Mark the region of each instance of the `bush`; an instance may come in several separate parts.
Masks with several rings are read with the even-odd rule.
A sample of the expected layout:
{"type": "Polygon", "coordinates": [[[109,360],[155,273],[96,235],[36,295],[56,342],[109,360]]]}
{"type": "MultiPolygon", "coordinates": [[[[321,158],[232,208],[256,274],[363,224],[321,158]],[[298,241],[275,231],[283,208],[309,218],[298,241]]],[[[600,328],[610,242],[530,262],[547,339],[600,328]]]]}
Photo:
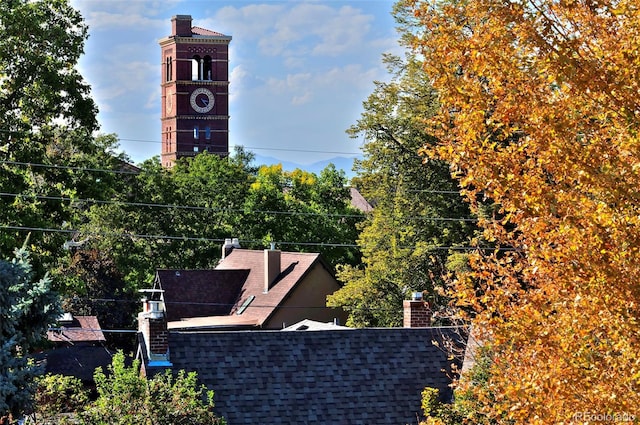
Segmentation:
{"type": "Polygon", "coordinates": [[[107,376],[100,368],[94,375],[99,398],[79,417],[83,425],[143,425],[160,424],[187,425],[224,425],[225,421],[214,414],[213,393],[197,383],[197,373],[180,371],[175,374],[168,370],[150,379],[143,378],[139,372],[139,361],[135,360],[130,368],[125,365],[125,357],[120,351],[114,357],[107,376]]]}
{"type": "Polygon", "coordinates": [[[89,401],[86,390],[83,386],[82,382],[78,378],[60,375],[48,374],[39,378],[37,382],[37,388],[35,396],[35,413],[46,417],[57,414],[75,412],[83,409],[89,401]]]}

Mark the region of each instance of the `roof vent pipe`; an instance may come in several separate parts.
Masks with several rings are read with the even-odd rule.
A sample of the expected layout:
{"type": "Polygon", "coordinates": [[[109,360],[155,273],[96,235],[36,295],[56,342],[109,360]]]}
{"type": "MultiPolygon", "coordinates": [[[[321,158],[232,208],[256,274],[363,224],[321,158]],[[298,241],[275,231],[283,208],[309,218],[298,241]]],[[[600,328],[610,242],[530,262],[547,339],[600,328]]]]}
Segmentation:
{"type": "Polygon", "coordinates": [[[241,248],[238,238],[225,238],[224,244],[222,246],[221,259],[223,259],[230,254],[233,249],[237,248],[241,248]]]}

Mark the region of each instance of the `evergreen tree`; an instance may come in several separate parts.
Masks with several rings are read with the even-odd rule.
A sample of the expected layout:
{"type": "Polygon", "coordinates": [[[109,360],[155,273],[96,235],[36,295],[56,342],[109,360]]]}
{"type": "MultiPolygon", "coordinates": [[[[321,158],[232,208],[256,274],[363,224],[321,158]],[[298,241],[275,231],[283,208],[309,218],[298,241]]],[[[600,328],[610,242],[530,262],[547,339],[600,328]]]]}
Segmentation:
{"type": "Polygon", "coordinates": [[[61,312],[56,294],[51,291],[51,281],[47,276],[35,281],[27,250],[23,248],[15,251],[15,258],[10,261],[0,261],[0,418],[8,416],[16,416],[29,407],[35,388],[34,378],[40,370],[29,361],[27,356],[38,342],[45,336],[47,327],[57,319],[61,312]]]}

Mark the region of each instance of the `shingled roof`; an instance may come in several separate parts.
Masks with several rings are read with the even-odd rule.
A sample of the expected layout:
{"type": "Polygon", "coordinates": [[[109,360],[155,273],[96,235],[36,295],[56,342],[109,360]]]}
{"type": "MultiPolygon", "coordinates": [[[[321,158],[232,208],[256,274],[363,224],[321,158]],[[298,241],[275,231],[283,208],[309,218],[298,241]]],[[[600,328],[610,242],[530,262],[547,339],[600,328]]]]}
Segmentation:
{"type": "Polygon", "coordinates": [[[106,341],[98,320],[96,316],[70,316],[71,320],[62,324],[59,328],[47,331],[47,337],[49,341],[57,343],[65,343],[74,344],[83,342],[86,343],[100,343],[106,341]]]}
{"type": "Polygon", "coordinates": [[[280,256],[281,272],[276,280],[270,287],[268,292],[264,293],[264,285],[265,263],[263,250],[234,249],[217,265],[216,270],[230,270],[242,268],[250,270],[242,289],[238,303],[232,311],[237,312],[238,308],[251,297],[255,297],[242,313],[242,319],[246,321],[252,321],[259,325],[265,323],[287,296],[313,267],[317,264],[321,264],[325,268],[330,269],[321,259],[320,254],[316,253],[281,252],[280,256]]]}
{"type": "Polygon", "coordinates": [[[241,292],[243,286],[249,274],[249,270],[240,268],[233,270],[217,270],[213,269],[205,270],[171,270],[161,269],[156,271],[156,286],[165,291],[163,297],[166,307],[167,321],[176,321],[187,318],[229,315],[241,292]]]}
{"type": "Polygon", "coordinates": [[[458,328],[392,328],[387,329],[361,329],[345,331],[285,332],[278,331],[192,332],[170,331],[171,361],[175,370],[197,371],[200,381],[215,391],[216,412],[225,417],[230,425],[257,423],[264,425],[277,424],[400,424],[415,423],[420,411],[422,390],[427,386],[440,389],[443,399],[451,399],[452,363],[461,364],[457,359],[451,360],[445,347],[452,341],[459,350],[464,345],[458,328]]]}
{"type": "MultiPolygon", "coordinates": [[[[325,278],[330,280],[338,288],[340,283],[334,278],[332,270],[322,259],[319,253],[277,252],[280,259],[275,274],[275,279],[269,286],[269,290],[265,293],[265,250],[255,250],[235,248],[228,252],[215,269],[203,270],[193,270],[159,269],[156,274],[155,288],[164,291],[162,296],[170,329],[191,328],[256,328],[265,327],[284,303],[312,271],[323,270],[325,278]]],[[[325,302],[324,295],[318,293],[315,297],[324,308],[325,302]]],[[[310,308],[315,312],[320,310],[313,304],[310,308]]],[[[338,317],[342,313],[333,311],[334,317],[338,317]]],[[[307,314],[306,310],[300,309],[300,314],[307,314]]],[[[309,291],[318,290],[310,286],[309,291]]]]}
{"type": "Polygon", "coordinates": [[[44,373],[48,373],[76,377],[87,383],[93,382],[93,375],[97,367],[102,367],[106,370],[107,366],[111,364],[112,354],[108,349],[102,346],[96,346],[80,344],[53,349],[38,353],[33,356],[37,362],[45,365],[44,373]]]}
{"type": "Polygon", "coordinates": [[[207,36],[226,37],[228,37],[223,34],[218,32],[207,29],[201,27],[193,26],[191,29],[192,34],[194,35],[207,36]]]}

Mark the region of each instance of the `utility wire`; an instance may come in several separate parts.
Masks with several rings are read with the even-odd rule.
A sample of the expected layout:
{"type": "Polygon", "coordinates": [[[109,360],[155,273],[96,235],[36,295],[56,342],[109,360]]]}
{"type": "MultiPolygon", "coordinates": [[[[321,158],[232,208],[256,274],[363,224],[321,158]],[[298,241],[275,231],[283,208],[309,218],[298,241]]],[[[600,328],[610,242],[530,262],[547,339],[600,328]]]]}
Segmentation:
{"type": "MultiPolygon", "coordinates": [[[[179,236],[157,235],[108,232],[93,232],[91,233],[83,233],[84,236],[125,236],[133,238],[146,239],[160,239],[205,242],[215,242],[222,243],[226,239],[214,238],[179,236]]],[[[346,243],[318,242],[305,242],[279,241],[275,244],[283,246],[306,246],[329,247],[359,248],[360,246],[356,244],[346,243]]],[[[470,246],[431,246],[429,250],[477,251],[475,250],[490,251],[514,251],[518,249],[512,248],[478,247],[470,246]]],[[[14,230],[19,231],[38,231],[42,232],[75,234],[80,232],[74,230],[34,227],[0,225],[0,229],[14,230]]],[[[263,244],[264,240],[242,240],[238,242],[246,244],[263,244]]],[[[411,249],[415,246],[400,246],[399,249],[411,249]]]]}
{"type": "MultiPolygon", "coordinates": [[[[137,206],[175,209],[196,210],[211,212],[237,212],[244,213],[245,209],[234,209],[216,208],[170,204],[146,203],[139,202],[99,200],[76,198],[72,198],[60,196],[28,195],[27,198],[34,198],[44,200],[51,200],[112,205],[137,206]]],[[[253,210],[250,213],[260,213],[278,215],[334,217],[337,218],[364,218],[365,214],[349,214],[321,213],[298,211],[253,210]]],[[[412,216],[404,218],[410,220],[432,221],[477,222],[477,218],[434,217],[412,216]]],[[[0,192],[0,197],[15,197],[24,196],[21,194],[4,192],[0,192]]]]}
{"type": "MultiPolygon", "coordinates": [[[[254,147],[237,144],[231,144],[234,146],[238,146],[247,149],[259,150],[292,152],[313,153],[326,153],[333,154],[356,155],[362,155],[362,152],[327,151],[323,150],[311,150],[287,148],[263,147],[254,147]]],[[[119,142],[128,141],[126,142],[148,143],[161,145],[163,141],[156,140],[116,137],[115,140],[119,142]]],[[[7,130],[0,129],[0,133],[6,133],[17,134],[21,133],[28,134],[25,131],[7,130]]]]}
{"type": "MultiPolygon", "coordinates": [[[[176,209],[197,210],[211,212],[244,212],[244,209],[231,209],[189,206],[170,204],[147,203],[137,202],[115,201],[73,198],[58,196],[33,195],[27,197],[45,200],[53,200],[75,202],[84,202],[89,203],[113,205],[138,206],[176,209]]],[[[353,214],[315,213],[311,212],[282,211],[262,210],[252,210],[251,213],[261,213],[279,215],[292,215],[315,216],[345,218],[363,218],[365,215],[353,214]]],[[[0,192],[0,197],[17,197],[23,195],[14,193],[0,192]]]]}
{"type": "MultiPolygon", "coordinates": [[[[137,175],[142,173],[145,171],[135,171],[119,169],[110,169],[92,168],[73,166],[66,166],[50,164],[0,160],[0,164],[14,165],[31,167],[42,168],[65,169],[77,171],[85,171],[109,173],[137,175]]],[[[424,193],[445,194],[460,195],[460,191],[452,190],[424,189],[408,189],[407,192],[414,193],[424,193]]],[[[218,182],[225,183],[253,183],[253,180],[218,180],[218,182]]]]}
{"type": "MultiPolygon", "coordinates": [[[[108,232],[92,232],[90,233],[83,233],[83,236],[124,236],[132,238],[145,239],[160,239],[184,241],[213,242],[223,243],[226,239],[222,238],[214,238],[164,235],[136,234],[130,233],[108,232]]],[[[76,230],[20,226],[2,225],[0,229],[34,232],[37,231],[47,233],[62,233],[73,234],[80,233],[76,230]]],[[[307,246],[336,247],[358,247],[354,244],[323,242],[288,242],[285,241],[276,243],[280,245],[307,246]]],[[[259,240],[243,240],[239,242],[247,244],[261,244],[265,241],[259,240]]]]}
{"type": "Polygon", "coordinates": [[[93,168],[73,166],[67,166],[51,164],[47,164],[26,162],[13,161],[3,160],[0,164],[15,165],[33,167],[40,168],[44,168],[63,169],[77,171],[84,171],[99,172],[121,174],[141,174],[137,171],[118,169],[107,169],[93,168]]]}

